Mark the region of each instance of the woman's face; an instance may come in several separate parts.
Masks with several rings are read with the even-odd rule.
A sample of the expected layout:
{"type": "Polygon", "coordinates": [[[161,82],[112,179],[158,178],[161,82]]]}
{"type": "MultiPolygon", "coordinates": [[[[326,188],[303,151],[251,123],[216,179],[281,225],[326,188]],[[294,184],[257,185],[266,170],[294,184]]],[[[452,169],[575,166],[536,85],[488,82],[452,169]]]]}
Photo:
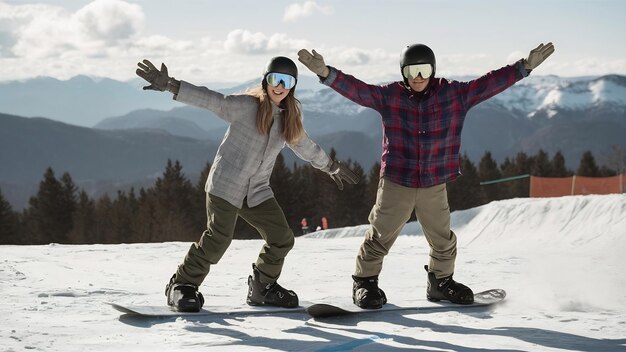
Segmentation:
{"type": "Polygon", "coordinates": [[[290,90],[291,89],[285,89],[282,83],[281,82],[278,86],[274,87],[268,84],[267,87],[267,92],[270,99],[275,105],[280,105],[281,101],[289,94],[290,90]]]}

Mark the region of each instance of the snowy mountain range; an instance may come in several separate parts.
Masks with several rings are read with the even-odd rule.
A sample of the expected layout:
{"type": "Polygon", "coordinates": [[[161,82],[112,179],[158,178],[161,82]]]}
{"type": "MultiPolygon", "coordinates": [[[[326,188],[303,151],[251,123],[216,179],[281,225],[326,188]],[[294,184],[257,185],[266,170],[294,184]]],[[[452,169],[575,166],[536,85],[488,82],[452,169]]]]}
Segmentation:
{"type": "MultiPolygon", "coordinates": [[[[48,166],[52,166],[58,173],[69,172],[79,185],[90,184],[145,184],[161,173],[168,158],[181,160],[188,174],[195,176],[213,156],[227,126],[224,122],[208,111],[186,106],[172,100],[170,93],[143,91],[140,79],[127,82],[78,76],[65,82],[45,77],[24,81],[0,82],[0,188],[18,208],[24,205],[48,166]]],[[[551,156],[557,151],[562,151],[568,167],[575,169],[584,151],[591,150],[599,163],[603,163],[613,144],[626,147],[626,76],[609,75],[598,77],[567,78],[552,76],[530,76],[502,93],[470,110],[463,132],[462,149],[476,164],[487,150],[499,162],[522,151],[533,155],[541,148],[551,156]]],[[[360,163],[366,171],[381,158],[381,117],[373,110],[356,105],[318,82],[317,78],[300,75],[297,95],[303,105],[307,132],[327,151],[334,147],[340,159],[351,159],[360,163]]],[[[258,82],[250,81],[227,88],[218,85],[216,89],[226,94],[241,92],[258,82]]],[[[287,166],[298,160],[292,153],[286,152],[287,166]]],[[[474,77],[454,77],[464,81],[474,77]]]]}
{"type": "MultiPolygon", "coordinates": [[[[97,125],[107,118],[129,114],[137,110],[148,109],[168,111],[182,105],[164,96],[164,93],[140,90],[145,83],[138,79],[125,82],[102,78],[92,78],[85,76],[77,76],[69,80],[63,81],[47,77],[41,77],[24,81],[8,81],[0,82],[0,112],[25,117],[44,117],[74,125],[89,127],[97,125]]],[[[531,75],[488,101],[497,104],[504,109],[524,117],[545,116],[554,117],[558,111],[581,111],[611,106],[617,112],[624,113],[626,106],[626,76],[618,75],[609,75],[597,77],[578,77],[572,78],[553,76],[535,76],[531,75]]],[[[305,111],[324,113],[332,112],[347,117],[359,114],[364,108],[350,102],[318,82],[317,78],[301,75],[298,82],[297,95],[304,105],[305,111]]],[[[257,83],[256,79],[229,87],[218,84],[195,82],[189,80],[193,83],[210,87],[226,94],[244,91],[257,83]]],[[[464,81],[476,78],[468,76],[451,78],[464,81]]]]}
{"type": "MultiPolygon", "coordinates": [[[[569,167],[576,168],[583,152],[590,150],[597,155],[606,154],[611,145],[624,145],[626,132],[626,76],[608,75],[600,77],[566,78],[551,76],[528,77],[502,93],[470,110],[463,137],[463,152],[467,152],[472,160],[479,160],[486,151],[491,151],[495,159],[501,162],[507,157],[513,157],[517,152],[522,151],[533,154],[542,148],[551,155],[560,150],[564,155],[569,167]]],[[[297,95],[304,107],[306,130],[314,137],[323,139],[325,135],[346,131],[360,133],[379,149],[374,155],[347,155],[365,163],[366,168],[378,160],[381,141],[380,117],[376,112],[353,103],[309,77],[302,79],[297,95]]],[[[164,112],[155,113],[149,110],[139,110],[126,115],[103,120],[94,127],[105,129],[162,128],[173,134],[189,137],[219,140],[225,131],[226,125],[211,113],[188,107],[180,107],[164,112]]],[[[239,86],[223,90],[224,93],[241,92],[256,82],[248,82],[239,86]]],[[[469,80],[473,77],[459,77],[458,80],[469,80]]]]}

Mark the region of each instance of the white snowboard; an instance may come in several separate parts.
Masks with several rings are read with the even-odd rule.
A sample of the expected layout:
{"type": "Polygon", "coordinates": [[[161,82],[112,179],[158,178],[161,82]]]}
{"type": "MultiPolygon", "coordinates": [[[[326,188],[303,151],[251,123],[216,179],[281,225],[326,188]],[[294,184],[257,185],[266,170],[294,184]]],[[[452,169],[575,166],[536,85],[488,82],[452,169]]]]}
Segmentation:
{"type": "Polygon", "coordinates": [[[252,315],[257,314],[284,313],[305,312],[304,301],[299,307],[291,308],[286,308],[267,306],[251,306],[245,305],[233,307],[234,306],[206,306],[198,312],[179,312],[172,309],[171,307],[163,305],[158,306],[144,305],[126,305],[108,302],[113,308],[123,313],[134,315],[150,317],[191,316],[200,316],[222,314],[252,315]]]}

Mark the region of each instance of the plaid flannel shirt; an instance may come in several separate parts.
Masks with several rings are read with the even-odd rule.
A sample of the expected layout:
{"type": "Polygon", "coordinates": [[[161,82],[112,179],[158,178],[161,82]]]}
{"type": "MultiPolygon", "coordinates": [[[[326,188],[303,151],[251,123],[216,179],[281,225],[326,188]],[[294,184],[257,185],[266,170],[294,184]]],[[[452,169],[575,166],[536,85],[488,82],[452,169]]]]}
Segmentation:
{"type": "Polygon", "coordinates": [[[467,112],[473,106],[505,90],[528,74],[521,61],[493,71],[472,81],[461,82],[439,78],[432,78],[428,88],[422,93],[416,93],[406,87],[402,81],[383,85],[369,85],[330,66],[330,75],[322,82],[353,102],[378,111],[382,118],[383,137],[380,175],[398,184],[413,188],[428,187],[452,181],[460,175],[459,153],[461,142],[461,132],[467,112]]]}

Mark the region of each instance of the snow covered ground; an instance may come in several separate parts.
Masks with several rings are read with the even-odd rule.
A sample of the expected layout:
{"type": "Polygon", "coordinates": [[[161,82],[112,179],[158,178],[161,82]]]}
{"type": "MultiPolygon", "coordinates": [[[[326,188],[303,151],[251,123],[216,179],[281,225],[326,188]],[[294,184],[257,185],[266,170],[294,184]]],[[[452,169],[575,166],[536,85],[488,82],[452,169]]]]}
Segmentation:
{"type": "MultiPolygon", "coordinates": [[[[216,316],[143,319],[119,313],[105,303],[165,304],[164,286],[189,247],[189,243],[94,245],[0,246],[0,351],[208,351],[280,350],[285,351],[370,351],[403,350],[426,351],[576,351],[594,352],[626,351],[626,195],[505,200],[453,214],[453,227],[459,239],[459,252],[455,278],[477,291],[493,287],[506,289],[508,295],[504,303],[493,308],[427,313],[412,311],[379,313],[315,321],[303,313],[244,316],[216,316]]],[[[349,228],[328,230],[297,239],[279,282],[297,292],[302,300],[350,299],[354,259],[366,225],[349,228]]],[[[427,246],[417,223],[408,223],[386,260],[379,282],[391,302],[400,305],[408,300],[425,297],[426,276],[422,268],[428,259],[427,246]]],[[[210,304],[245,305],[246,281],[261,244],[258,240],[234,241],[221,262],[214,267],[201,289],[210,304]]]]}

